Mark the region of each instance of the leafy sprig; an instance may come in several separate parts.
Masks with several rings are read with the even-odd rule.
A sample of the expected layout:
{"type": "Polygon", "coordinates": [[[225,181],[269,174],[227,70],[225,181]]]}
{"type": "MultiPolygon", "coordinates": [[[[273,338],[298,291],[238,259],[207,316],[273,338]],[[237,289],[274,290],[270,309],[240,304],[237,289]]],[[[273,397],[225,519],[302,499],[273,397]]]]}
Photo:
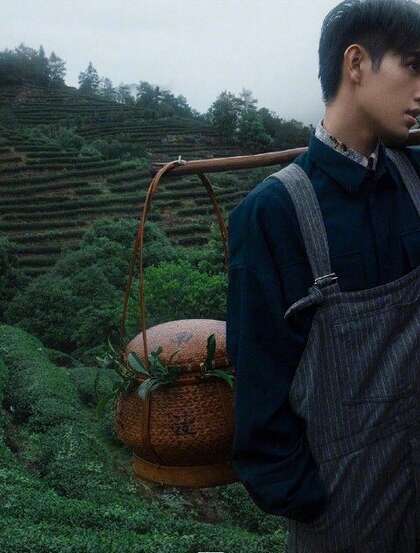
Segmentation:
{"type": "Polygon", "coordinates": [[[224,380],[233,388],[234,376],[232,373],[223,369],[217,369],[215,366],[215,362],[214,357],[216,349],[216,343],[215,334],[213,333],[208,337],[207,342],[207,356],[204,362],[200,363],[200,367],[202,370],[202,377],[205,378],[214,377],[218,377],[224,380]]]}
{"type": "MultiPolygon", "coordinates": [[[[96,357],[102,368],[114,370],[122,379],[114,383],[110,394],[98,400],[97,385],[99,374],[99,369],[95,379],[95,392],[97,399],[97,405],[96,412],[98,416],[102,414],[108,402],[113,399],[114,410],[118,399],[121,392],[128,393],[133,392],[136,388],[140,399],[145,400],[152,391],[162,386],[174,384],[182,372],[181,366],[171,366],[172,359],[180,350],[175,351],[170,357],[166,365],[160,360],[160,355],[163,351],[161,346],[148,354],[149,367],[146,367],[136,352],[129,352],[125,362],[124,355],[127,345],[126,341],[121,343],[118,351],[114,348],[108,337],[108,345],[109,349],[103,357],[96,357]],[[139,385],[139,378],[143,379],[139,385]]],[[[215,368],[215,362],[214,357],[216,349],[215,333],[207,338],[207,355],[205,361],[200,364],[202,378],[218,377],[224,380],[233,388],[233,374],[225,370],[215,368]]]]}
{"type": "Polygon", "coordinates": [[[148,377],[142,382],[138,388],[138,394],[141,399],[145,400],[149,393],[153,390],[163,385],[172,384],[177,380],[182,371],[180,367],[171,367],[170,363],[175,354],[177,354],[180,350],[175,351],[169,358],[168,365],[164,365],[159,357],[163,347],[159,346],[157,350],[150,353],[148,357],[149,361],[149,370],[144,366],[141,360],[134,351],[128,354],[128,362],[140,373],[148,377]]]}

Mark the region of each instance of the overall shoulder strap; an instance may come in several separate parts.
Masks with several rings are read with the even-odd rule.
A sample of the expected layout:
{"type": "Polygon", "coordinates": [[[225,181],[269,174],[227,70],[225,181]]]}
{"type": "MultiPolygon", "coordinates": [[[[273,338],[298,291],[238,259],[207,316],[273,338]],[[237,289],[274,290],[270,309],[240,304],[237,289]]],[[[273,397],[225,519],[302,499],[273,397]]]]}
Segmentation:
{"type": "MultiPolygon", "coordinates": [[[[326,285],[338,278],[331,271],[330,253],[326,230],[320,207],[315,191],[311,182],[305,171],[298,164],[292,163],[279,171],[270,175],[266,178],[274,177],[281,181],[286,188],[291,198],[295,208],[306,251],[312,271],[315,283],[319,285],[326,285]]],[[[338,286],[337,282],[333,285],[338,286]]]]}

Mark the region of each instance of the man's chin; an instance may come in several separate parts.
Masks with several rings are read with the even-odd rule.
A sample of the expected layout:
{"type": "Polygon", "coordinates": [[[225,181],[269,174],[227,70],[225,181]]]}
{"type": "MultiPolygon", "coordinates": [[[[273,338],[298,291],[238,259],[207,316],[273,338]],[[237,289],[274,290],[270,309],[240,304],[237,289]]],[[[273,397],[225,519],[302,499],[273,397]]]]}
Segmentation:
{"type": "Polygon", "coordinates": [[[382,134],[382,140],[385,145],[389,147],[396,147],[404,145],[406,143],[409,136],[410,130],[407,126],[402,126],[400,130],[396,131],[395,129],[391,131],[387,131],[382,134]]]}

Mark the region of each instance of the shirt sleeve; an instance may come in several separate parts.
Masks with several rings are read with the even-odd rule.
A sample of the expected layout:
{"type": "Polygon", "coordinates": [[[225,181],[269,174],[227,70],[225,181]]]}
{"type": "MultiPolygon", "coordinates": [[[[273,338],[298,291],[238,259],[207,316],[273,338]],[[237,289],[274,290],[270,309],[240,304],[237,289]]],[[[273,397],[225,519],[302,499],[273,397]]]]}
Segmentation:
{"type": "Polygon", "coordinates": [[[299,346],[303,353],[304,346],[284,319],[285,303],[277,272],[256,216],[247,217],[244,229],[243,207],[240,217],[231,213],[229,220],[229,244],[233,246],[229,264],[226,333],[228,356],[235,369],[235,395],[234,399],[235,427],[232,449],[232,464],[235,472],[256,505],[265,512],[305,522],[309,522],[321,515],[327,503],[327,493],[306,440],[304,421],[290,409],[288,397],[289,391],[296,367],[296,350],[293,356],[291,350],[299,346]],[[251,244],[258,250],[245,252],[245,256],[238,256],[240,248],[247,250],[251,244]],[[251,260],[259,261],[254,265],[251,260]]]}

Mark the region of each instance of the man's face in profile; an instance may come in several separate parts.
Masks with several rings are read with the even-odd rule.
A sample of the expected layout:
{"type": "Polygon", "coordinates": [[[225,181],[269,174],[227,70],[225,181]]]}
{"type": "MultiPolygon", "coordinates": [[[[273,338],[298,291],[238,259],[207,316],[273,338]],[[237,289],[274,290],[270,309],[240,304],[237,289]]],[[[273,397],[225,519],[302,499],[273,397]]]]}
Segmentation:
{"type": "Polygon", "coordinates": [[[371,59],[365,56],[361,62],[362,79],[356,93],[356,101],[360,112],[370,124],[373,131],[384,139],[396,143],[403,143],[407,139],[410,129],[417,122],[407,114],[407,110],[420,109],[420,49],[417,55],[411,55],[402,61],[400,54],[396,54],[390,51],[385,54],[378,72],[374,72],[371,65],[371,59]]]}

